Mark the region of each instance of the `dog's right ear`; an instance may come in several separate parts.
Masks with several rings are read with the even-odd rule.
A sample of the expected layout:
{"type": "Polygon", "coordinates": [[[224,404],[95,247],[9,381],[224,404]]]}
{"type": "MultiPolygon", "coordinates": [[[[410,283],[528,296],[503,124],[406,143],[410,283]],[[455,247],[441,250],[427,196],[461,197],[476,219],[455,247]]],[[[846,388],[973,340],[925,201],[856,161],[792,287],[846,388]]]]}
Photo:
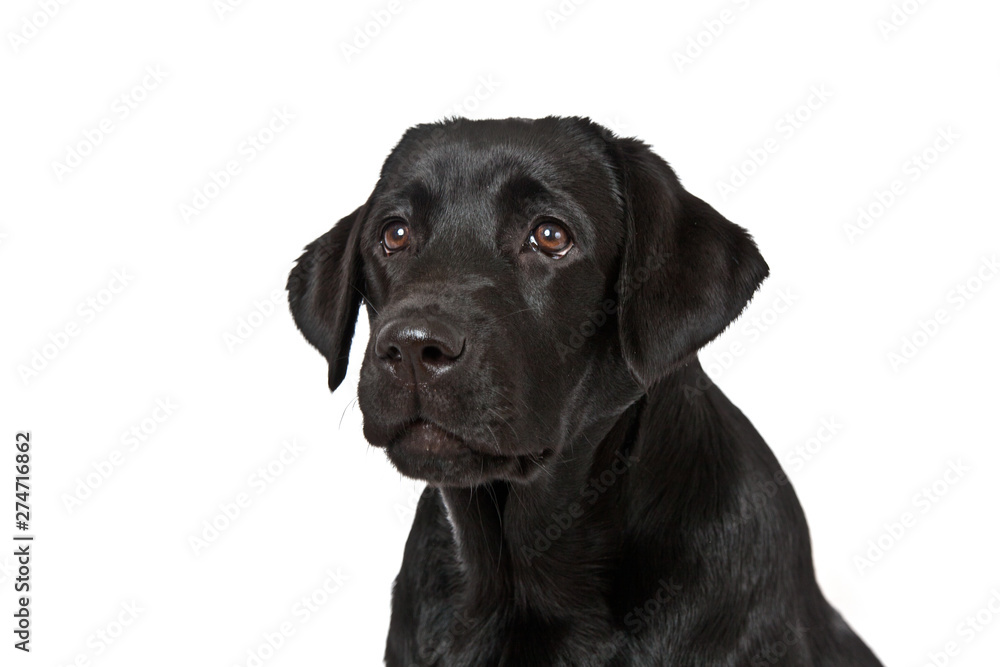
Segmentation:
{"type": "Polygon", "coordinates": [[[359,241],[359,229],[367,206],[362,206],[336,223],[333,228],[307,246],[289,276],[286,287],[291,311],[296,324],[307,340],[325,356],[329,365],[329,386],[332,392],[340,385],[346,375],[350,346],[363,293],[363,279],[359,241]]]}

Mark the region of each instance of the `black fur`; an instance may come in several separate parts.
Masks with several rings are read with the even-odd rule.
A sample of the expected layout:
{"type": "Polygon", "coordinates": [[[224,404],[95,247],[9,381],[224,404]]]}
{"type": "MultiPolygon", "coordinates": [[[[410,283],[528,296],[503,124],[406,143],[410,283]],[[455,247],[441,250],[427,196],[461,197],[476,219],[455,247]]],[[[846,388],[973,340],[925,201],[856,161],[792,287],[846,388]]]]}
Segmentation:
{"type": "Polygon", "coordinates": [[[460,119],[412,128],[393,151],[368,202],[308,247],[289,278],[289,297],[296,324],[329,361],[331,390],[342,382],[360,301],[365,302],[372,329],[358,384],[365,435],[402,473],[431,482],[421,498],[396,583],[385,659],[388,666],[792,666],[879,666],[878,660],[825,600],[815,581],[806,519],[775,457],[743,414],[708,380],[695,355],[739,314],[769,271],[750,235],[682,188],[671,168],[640,141],[621,138],[584,118],[474,121],[460,119]],[[538,220],[560,220],[576,243],[564,257],[555,260],[525,243],[538,220]],[[389,255],[380,242],[386,220],[408,223],[410,246],[389,255]]]}

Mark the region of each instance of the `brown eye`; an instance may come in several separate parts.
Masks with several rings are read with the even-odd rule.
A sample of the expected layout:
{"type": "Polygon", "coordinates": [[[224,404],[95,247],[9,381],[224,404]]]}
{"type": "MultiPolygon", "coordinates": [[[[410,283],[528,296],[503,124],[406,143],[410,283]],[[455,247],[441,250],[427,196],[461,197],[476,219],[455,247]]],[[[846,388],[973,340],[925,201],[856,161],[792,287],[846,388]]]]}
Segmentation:
{"type": "Polygon", "coordinates": [[[542,252],[556,260],[562,257],[573,247],[573,242],[568,232],[559,222],[548,218],[536,226],[530,234],[528,241],[532,249],[542,252]]]}
{"type": "Polygon", "coordinates": [[[404,249],[408,246],[410,237],[408,225],[402,220],[397,219],[386,224],[383,229],[381,243],[387,255],[404,249]]]}

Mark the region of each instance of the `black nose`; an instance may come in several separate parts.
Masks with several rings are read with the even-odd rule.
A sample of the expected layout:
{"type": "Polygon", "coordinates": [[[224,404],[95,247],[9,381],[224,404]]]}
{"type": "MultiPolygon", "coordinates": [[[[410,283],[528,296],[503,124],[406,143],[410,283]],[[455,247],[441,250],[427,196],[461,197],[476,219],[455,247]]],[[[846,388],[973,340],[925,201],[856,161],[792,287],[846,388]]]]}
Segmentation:
{"type": "Polygon", "coordinates": [[[439,319],[431,317],[417,317],[390,321],[379,330],[375,343],[375,352],[379,359],[393,367],[401,377],[417,382],[425,382],[454,366],[465,350],[465,338],[461,331],[439,319]]]}

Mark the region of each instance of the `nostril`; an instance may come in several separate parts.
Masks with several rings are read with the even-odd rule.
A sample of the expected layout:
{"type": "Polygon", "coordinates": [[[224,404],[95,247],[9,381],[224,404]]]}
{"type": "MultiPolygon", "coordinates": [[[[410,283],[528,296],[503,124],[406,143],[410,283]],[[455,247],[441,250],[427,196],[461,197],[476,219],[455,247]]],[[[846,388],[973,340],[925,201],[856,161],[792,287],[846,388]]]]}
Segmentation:
{"type": "Polygon", "coordinates": [[[429,365],[446,366],[458,360],[462,355],[465,345],[465,340],[444,341],[444,339],[425,343],[420,350],[420,360],[422,364],[429,365]]]}
{"type": "Polygon", "coordinates": [[[439,347],[433,345],[429,345],[424,347],[421,354],[423,362],[433,364],[444,360],[445,354],[439,347]]]}
{"type": "Polygon", "coordinates": [[[390,345],[387,349],[386,354],[387,358],[392,361],[400,361],[402,358],[402,354],[399,348],[394,345],[390,345]]]}

